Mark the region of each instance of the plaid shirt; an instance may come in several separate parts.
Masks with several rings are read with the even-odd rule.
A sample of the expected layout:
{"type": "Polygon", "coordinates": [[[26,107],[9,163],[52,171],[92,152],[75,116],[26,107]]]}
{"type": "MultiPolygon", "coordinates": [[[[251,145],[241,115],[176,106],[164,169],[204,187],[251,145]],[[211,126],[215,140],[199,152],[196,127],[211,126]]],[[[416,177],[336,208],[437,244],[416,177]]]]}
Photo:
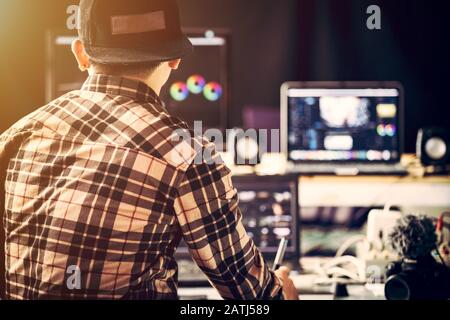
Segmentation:
{"type": "Polygon", "coordinates": [[[183,122],[169,115],[156,94],[143,83],[114,76],[96,75],[88,78],[82,89],[67,94],[22,119],[0,137],[0,159],[7,163],[5,183],[6,275],[7,297],[13,299],[173,299],[177,297],[177,265],[173,255],[181,239],[185,240],[194,259],[223,297],[227,299],[265,299],[278,298],[281,294],[281,282],[268,268],[263,258],[244,229],[236,191],[232,186],[230,171],[219,161],[212,163],[194,161],[200,150],[210,154],[215,161],[219,157],[210,143],[201,138],[194,138],[191,143],[177,142],[176,131],[188,128],[183,122]]]}

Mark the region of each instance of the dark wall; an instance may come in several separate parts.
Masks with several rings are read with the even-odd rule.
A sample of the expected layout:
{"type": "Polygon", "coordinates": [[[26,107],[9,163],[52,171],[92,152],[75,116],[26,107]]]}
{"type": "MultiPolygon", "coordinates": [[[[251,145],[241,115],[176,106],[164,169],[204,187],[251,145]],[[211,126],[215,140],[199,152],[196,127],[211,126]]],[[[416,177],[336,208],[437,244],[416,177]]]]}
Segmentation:
{"type": "Polygon", "coordinates": [[[287,80],[296,80],[299,76],[299,30],[298,26],[299,10],[299,0],[293,0],[202,0],[180,0],[183,25],[187,27],[204,27],[229,29],[232,34],[231,59],[231,91],[232,95],[229,126],[233,126],[241,124],[241,110],[245,105],[279,106],[281,84],[287,80]]]}
{"type": "MultiPolygon", "coordinates": [[[[448,102],[449,49],[448,45],[450,9],[449,1],[412,0],[194,0],[179,0],[182,12],[183,25],[187,27],[228,28],[233,34],[231,61],[232,95],[230,115],[232,126],[241,123],[241,108],[247,104],[279,107],[279,85],[286,80],[399,80],[404,84],[407,95],[407,150],[413,152],[416,132],[419,127],[426,125],[440,125],[449,127],[448,102]],[[369,31],[366,27],[366,8],[373,3],[381,5],[383,22],[381,31],[369,31]]],[[[61,28],[65,26],[67,5],[78,2],[73,0],[0,0],[0,110],[0,131],[4,130],[21,117],[44,104],[44,37],[46,28],[61,28]]]]}
{"type": "Polygon", "coordinates": [[[450,30],[450,1],[410,0],[302,0],[300,8],[300,45],[301,49],[300,70],[300,78],[306,80],[394,80],[402,82],[405,88],[406,98],[406,145],[409,152],[414,152],[417,132],[420,127],[431,125],[450,127],[449,98],[450,52],[449,48],[450,30]],[[382,30],[370,31],[366,28],[367,6],[378,3],[382,10],[382,30]]]}

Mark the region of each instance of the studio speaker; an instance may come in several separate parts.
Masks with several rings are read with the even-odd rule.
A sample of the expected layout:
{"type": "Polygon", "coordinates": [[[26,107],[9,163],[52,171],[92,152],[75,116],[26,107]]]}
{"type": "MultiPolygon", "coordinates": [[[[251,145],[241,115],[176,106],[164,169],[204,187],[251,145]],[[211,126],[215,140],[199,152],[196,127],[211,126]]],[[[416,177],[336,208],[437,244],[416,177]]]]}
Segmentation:
{"type": "Polygon", "coordinates": [[[261,156],[266,152],[264,145],[266,139],[263,138],[259,135],[257,130],[249,130],[245,133],[243,129],[232,129],[227,138],[228,140],[228,149],[233,151],[234,157],[234,164],[238,166],[254,166],[259,164],[261,160],[261,156]]]}
{"type": "Polygon", "coordinates": [[[423,166],[428,167],[426,166],[444,167],[450,164],[450,134],[448,129],[442,128],[432,127],[421,129],[418,134],[417,145],[417,158],[422,162],[423,166]]]}
{"type": "Polygon", "coordinates": [[[236,139],[235,150],[235,156],[236,154],[235,161],[236,165],[248,165],[252,166],[256,165],[260,163],[260,148],[259,139],[254,137],[239,137],[236,139]]]}

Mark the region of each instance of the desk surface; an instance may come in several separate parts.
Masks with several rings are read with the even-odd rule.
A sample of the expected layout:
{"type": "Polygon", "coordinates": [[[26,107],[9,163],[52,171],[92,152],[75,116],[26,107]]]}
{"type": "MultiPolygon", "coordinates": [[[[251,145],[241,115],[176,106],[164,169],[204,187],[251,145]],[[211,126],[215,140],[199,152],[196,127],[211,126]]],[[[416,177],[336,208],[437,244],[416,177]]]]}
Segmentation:
{"type": "Polygon", "coordinates": [[[307,182],[330,182],[334,183],[339,182],[364,182],[369,183],[373,182],[378,183],[402,183],[409,184],[413,183],[450,184],[450,175],[430,176],[421,177],[407,176],[396,176],[382,175],[378,176],[374,175],[370,176],[346,176],[326,175],[318,176],[304,176],[300,177],[300,181],[307,182]]]}
{"type": "MultiPolygon", "coordinates": [[[[325,290],[321,292],[314,293],[312,289],[313,276],[308,275],[298,275],[292,277],[295,285],[299,292],[299,298],[306,301],[311,300],[334,300],[334,297],[330,289],[329,291],[325,290]]],[[[362,285],[348,285],[349,298],[340,298],[340,300],[386,300],[383,293],[384,287],[383,285],[374,285],[369,287],[362,285]]],[[[197,288],[181,288],[178,290],[179,296],[183,299],[188,300],[192,299],[197,300],[222,300],[216,290],[210,287],[197,288]]]]}
{"type": "Polygon", "coordinates": [[[433,176],[421,178],[415,178],[411,176],[403,177],[379,176],[361,176],[349,177],[327,176],[316,176],[314,177],[300,177],[299,182],[299,196],[300,206],[307,207],[368,207],[383,206],[389,203],[394,206],[398,206],[404,208],[408,211],[422,211],[423,208],[438,208],[435,212],[442,212],[450,209],[450,176],[433,176]]]}

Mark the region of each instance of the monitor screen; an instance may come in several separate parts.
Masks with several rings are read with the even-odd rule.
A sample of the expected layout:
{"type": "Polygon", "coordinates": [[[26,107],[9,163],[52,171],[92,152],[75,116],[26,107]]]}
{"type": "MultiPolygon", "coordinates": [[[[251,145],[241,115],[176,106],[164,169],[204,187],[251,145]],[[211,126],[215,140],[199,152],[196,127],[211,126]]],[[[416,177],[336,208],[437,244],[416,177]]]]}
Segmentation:
{"type": "Polygon", "coordinates": [[[204,130],[211,129],[218,129],[225,130],[227,126],[228,81],[227,73],[228,67],[227,56],[228,38],[211,32],[208,33],[197,35],[190,33],[190,40],[194,46],[194,52],[183,59],[179,69],[173,72],[169,80],[163,89],[161,95],[162,100],[165,102],[169,112],[185,121],[192,127],[195,121],[201,121],[204,130]]]}
{"type": "MultiPolygon", "coordinates": [[[[194,52],[183,59],[179,69],[173,72],[161,93],[161,99],[165,103],[169,113],[180,118],[193,127],[195,121],[202,121],[203,131],[211,128],[223,130],[227,129],[228,85],[228,38],[225,34],[221,36],[211,31],[205,32],[187,32],[194,47],[194,52]]],[[[79,89],[85,80],[87,75],[79,70],[70,48],[72,42],[77,36],[67,31],[48,32],[47,43],[46,100],[49,102],[70,91],[79,89]]]]}
{"type": "Polygon", "coordinates": [[[282,238],[285,237],[293,241],[293,218],[291,214],[291,199],[292,195],[289,189],[281,189],[278,191],[246,191],[242,190],[239,192],[240,204],[240,208],[243,213],[243,222],[249,235],[254,241],[257,247],[264,253],[276,253],[282,238]]]}
{"type": "MultiPolygon", "coordinates": [[[[299,251],[298,220],[298,181],[296,177],[292,178],[288,177],[284,178],[279,181],[275,178],[269,177],[247,177],[235,176],[233,179],[234,186],[238,191],[239,203],[239,207],[242,213],[242,220],[247,232],[265,257],[274,257],[278,250],[281,239],[288,238],[288,247],[286,251],[286,259],[298,257],[299,251]]],[[[188,255],[188,250],[186,244],[182,243],[179,248],[177,253],[180,255],[188,255]]]]}
{"type": "Polygon", "coordinates": [[[344,161],[367,162],[397,162],[401,155],[401,145],[400,134],[401,126],[399,113],[400,93],[399,89],[288,89],[288,137],[288,156],[291,161],[344,161]]]}

